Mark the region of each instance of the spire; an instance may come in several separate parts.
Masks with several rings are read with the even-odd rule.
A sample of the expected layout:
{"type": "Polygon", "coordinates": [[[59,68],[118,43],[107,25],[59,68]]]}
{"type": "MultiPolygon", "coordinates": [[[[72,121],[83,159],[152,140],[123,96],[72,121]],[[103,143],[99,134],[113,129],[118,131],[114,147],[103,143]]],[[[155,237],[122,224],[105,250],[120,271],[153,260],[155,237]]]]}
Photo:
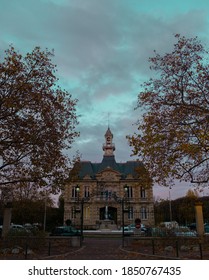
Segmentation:
{"type": "Polygon", "coordinates": [[[109,126],[108,124],[108,128],[104,136],[105,136],[105,144],[103,144],[104,157],[105,156],[113,156],[114,154],[115,146],[113,142],[112,144],[113,136],[113,135],[109,127],[109,126]]]}

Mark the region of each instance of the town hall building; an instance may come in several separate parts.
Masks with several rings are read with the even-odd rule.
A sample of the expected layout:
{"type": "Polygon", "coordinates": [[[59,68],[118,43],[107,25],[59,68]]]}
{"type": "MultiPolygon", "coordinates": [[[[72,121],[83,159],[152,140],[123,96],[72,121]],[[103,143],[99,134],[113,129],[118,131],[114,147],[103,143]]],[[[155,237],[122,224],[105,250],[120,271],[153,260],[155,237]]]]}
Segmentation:
{"type": "Polygon", "coordinates": [[[105,143],[103,147],[104,154],[101,163],[93,163],[90,161],[81,161],[75,164],[70,174],[68,182],[65,187],[64,196],[64,221],[71,220],[74,225],[79,225],[82,216],[83,229],[96,229],[104,227],[119,229],[122,224],[126,225],[134,223],[135,218],[140,218],[143,224],[149,226],[154,226],[154,211],[153,192],[151,180],[146,180],[142,172],[145,169],[141,161],[129,161],[122,163],[116,162],[114,153],[115,147],[113,140],[113,134],[108,126],[105,136],[105,143]]]}

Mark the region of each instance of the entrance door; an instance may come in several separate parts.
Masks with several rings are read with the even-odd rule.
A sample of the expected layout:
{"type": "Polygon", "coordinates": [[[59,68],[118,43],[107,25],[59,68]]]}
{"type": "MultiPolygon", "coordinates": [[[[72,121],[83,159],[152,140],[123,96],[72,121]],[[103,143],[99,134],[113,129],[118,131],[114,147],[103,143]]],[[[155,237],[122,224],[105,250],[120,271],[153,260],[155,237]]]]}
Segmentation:
{"type": "MultiPolygon", "coordinates": [[[[116,224],[117,222],[117,208],[109,206],[108,207],[108,220],[113,220],[116,224]]],[[[105,210],[106,212],[106,208],[105,207],[101,207],[103,208],[100,208],[100,220],[105,220],[106,215],[105,210]]]]}

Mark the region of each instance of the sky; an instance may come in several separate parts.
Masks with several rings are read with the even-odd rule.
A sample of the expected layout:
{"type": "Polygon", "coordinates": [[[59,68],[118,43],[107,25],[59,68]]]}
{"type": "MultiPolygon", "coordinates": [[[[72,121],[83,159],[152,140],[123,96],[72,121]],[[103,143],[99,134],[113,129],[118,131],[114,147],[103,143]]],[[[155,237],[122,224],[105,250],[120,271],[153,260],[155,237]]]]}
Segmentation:
{"type": "MultiPolygon", "coordinates": [[[[31,52],[35,46],[39,46],[43,49],[47,48],[55,53],[54,62],[57,66],[59,82],[63,89],[68,90],[74,98],[78,99],[77,109],[79,124],[76,129],[80,132],[80,136],[75,142],[72,150],[69,154],[70,158],[78,149],[81,154],[83,160],[89,160],[93,162],[101,162],[103,155],[102,146],[105,140],[104,135],[109,125],[114,137],[114,142],[116,147],[115,156],[117,163],[137,159],[131,156],[131,150],[125,137],[137,131],[136,121],[141,119],[142,111],[134,109],[137,103],[137,97],[142,83],[149,79],[154,74],[150,72],[148,59],[154,55],[154,50],[161,54],[171,51],[175,41],[174,34],[179,34],[189,37],[198,36],[205,46],[209,46],[209,0],[177,0],[173,1],[163,0],[8,0],[0,0],[0,60],[2,60],[6,49],[12,44],[20,53],[31,52]]],[[[172,198],[184,196],[189,186],[184,183],[177,183],[171,190],[172,198]]],[[[160,198],[168,198],[168,189],[158,186],[154,186],[154,196],[160,198]]]]}

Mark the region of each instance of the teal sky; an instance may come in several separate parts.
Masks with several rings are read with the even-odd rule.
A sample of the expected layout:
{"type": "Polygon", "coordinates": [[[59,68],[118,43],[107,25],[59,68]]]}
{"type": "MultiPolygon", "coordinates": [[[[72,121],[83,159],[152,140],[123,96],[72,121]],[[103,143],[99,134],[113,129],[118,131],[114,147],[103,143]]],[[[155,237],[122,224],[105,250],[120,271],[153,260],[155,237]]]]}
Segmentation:
{"type": "MultiPolygon", "coordinates": [[[[77,129],[81,132],[81,137],[77,139],[72,152],[79,150],[83,160],[90,160],[96,162],[101,161],[103,155],[102,146],[108,123],[108,113],[110,127],[114,136],[116,148],[115,154],[117,162],[130,160],[131,150],[128,145],[125,136],[136,131],[136,126],[133,125],[140,116],[140,110],[134,111],[141,83],[149,78],[151,74],[149,69],[148,58],[153,55],[153,50],[156,50],[162,54],[171,50],[174,42],[174,34],[179,33],[188,37],[198,36],[206,46],[209,46],[209,0],[177,0],[173,1],[163,0],[8,0],[0,0],[0,60],[11,43],[22,53],[30,51],[36,46],[43,48],[54,49],[55,53],[54,61],[58,67],[58,74],[62,87],[71,92],[74,98],[78,98],[79,125],[77,129]]],[[[176,196],[185,195],[185,189],[178,187],[176,196]]],[[[161,196],[160,187],[157,195],[161,196]]]]}

